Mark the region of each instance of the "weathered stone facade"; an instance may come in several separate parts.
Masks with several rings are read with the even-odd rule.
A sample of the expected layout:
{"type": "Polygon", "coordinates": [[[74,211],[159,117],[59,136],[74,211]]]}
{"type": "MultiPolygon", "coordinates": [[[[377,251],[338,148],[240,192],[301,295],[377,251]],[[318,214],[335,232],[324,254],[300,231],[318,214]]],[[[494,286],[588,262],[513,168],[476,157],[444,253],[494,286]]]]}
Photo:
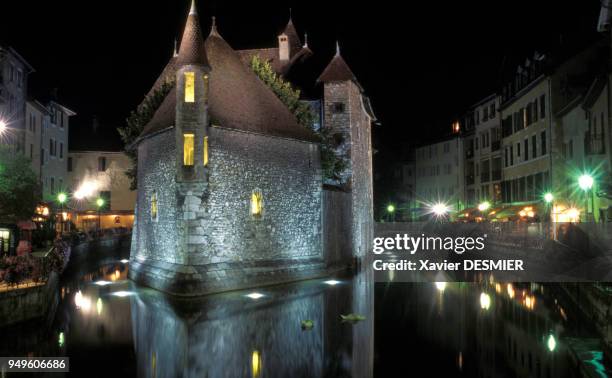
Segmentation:
{"type": "Polygon", "coordinates": [[[341,141],[338,147],[338,153],[344,155],[348,160],[348,166],[343,176],[345,189],[351,193],[352,198],[350,206],[352,227],[351,231],[352,239],[352,248],[356,256],[363,257],[369,247],[373,236],[373,199],[371,130],[372,118],[368,111],[366,101],[357,83],[351,80],[325,82],[324,91],[324,126],[332,129],[334,134],[340,136],[335,139],[341,141]]]}
{"type": "Polygon", "coordinates": [[[138,155],[138,198],[129,275],[138,282],[176,295],[196,295],[317,277],[328,274],[330,267],[346,266],[354,256],[364,256],[372,236],[372,186],[370,126],[373,118],[358,83],[350,79],[332,83],[325,82],[325,125],[344,135],[341,152],[350,158],[344,186],[324,193],[319,140],[311,130],[297,123],[296,118],[276,96],[244,63],[239,56],[222,38],[214,25],[207,39],[201,38],[195,5],[192,5],[180,49],[161,75],[166,78],[174,71],[175,87],[167,96],[137,141],[138,155]],[[332,115],[327,109],[341,102],[332,115]]]}
{"type": "Polygon", "coordinates": [[[139,144],[139,186],[137,219],[134,234],[133,258],[131,276],[153,287],[178,294],[195,294],[276,282],[276,280],[290,280],[325,274],[325,265],[323,261],[321,215],[322,188],[319,147],[315,144],[254,134],[216,127],[209,127],[210,160],[207,183],[177,183],[174,161],[175,147],[172,130],[155,135],[139,144]],[[250,210],[250,201],[253,189],[263,193],[264,211],[260,218],[252,217],[250,210]],[[158,212],[156,220],[151,213],[151,197],[157,197],[158,212]]]}

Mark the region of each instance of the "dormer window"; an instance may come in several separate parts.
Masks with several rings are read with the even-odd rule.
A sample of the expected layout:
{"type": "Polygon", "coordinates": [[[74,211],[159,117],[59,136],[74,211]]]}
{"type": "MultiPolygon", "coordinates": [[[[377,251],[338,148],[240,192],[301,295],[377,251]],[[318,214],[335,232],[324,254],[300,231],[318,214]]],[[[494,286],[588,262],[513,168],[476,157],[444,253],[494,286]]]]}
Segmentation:
{"type": "Polygon", "coordinates": [[[184,73],[185,79],[185,95],[184,93],[186,103],[191,103],[195,102],[195,73],[193,72],[186,72],[184,73]]]}

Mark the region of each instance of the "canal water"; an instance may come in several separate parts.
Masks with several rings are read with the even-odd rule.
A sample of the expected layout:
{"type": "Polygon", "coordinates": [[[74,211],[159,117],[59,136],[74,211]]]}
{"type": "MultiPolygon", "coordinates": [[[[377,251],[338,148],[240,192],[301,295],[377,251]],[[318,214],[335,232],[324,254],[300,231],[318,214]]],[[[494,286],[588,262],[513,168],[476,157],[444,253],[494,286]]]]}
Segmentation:
{"type": "Polygon", "coordinates": [[[213,295],[191,300],[172,298],[150,289],[137,286],[127,279],[126,247],[109,252],[74,256],[58,288],[59,304],[55,313],[48,318],[0,329],[0,356],[70,356],[70,376],[201,377],[552,377],[610,376],[602,362],[601,343],[585,316],[574,310],[559,286],[530,284],[520,286],[491,282],[481,284],[441,283],[395,284],[373,283],[371,275],[363,273],[348,277],[338,276],[286,285],[213,295]],[[363,319],[355,322],[343,321],[341,315],[360,314],[363,319]]]}

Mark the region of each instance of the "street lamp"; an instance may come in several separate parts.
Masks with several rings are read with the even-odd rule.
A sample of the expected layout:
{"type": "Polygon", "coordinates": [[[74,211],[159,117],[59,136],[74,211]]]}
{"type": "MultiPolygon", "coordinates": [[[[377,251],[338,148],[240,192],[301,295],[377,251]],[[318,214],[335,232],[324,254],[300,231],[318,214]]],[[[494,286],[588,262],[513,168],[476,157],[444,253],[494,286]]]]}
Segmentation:
{"type": "Polygon", "coordinates": [[[8,127],[6,122],[2,120],[0,120],[0,135],[1,135],[6,131],[7,127],[8,127]]]}
{"type": "Polygon", "coordinates": [[[545,192],[544,199],[547,204],[553,203],[552,202],[554,199],[554,195],[552,193],[548,192],[546,194],[545,192]]]}
{"type": "Polygon", "coordinates": [[[389,213],[389,217],[393,216],[393,220],[395,220],[395,207],[391,202],[388,206],[387,204],[387,213],[389,213]]]}
{"type": "Polygon", "coordinates": [[[436,203],[432,205],[431,206],[431,211],[437,218],[445,217],[448,215],[449,209],[447,205],[443,203],[436,203]]]}
{"type": "Polygon", "coordinates": [[[66,193],[62,192],[59,192],[57,196],[57,200],[60,205],[60,213],[61,217],[60,226],[60,234],[64,232],[64,219],[63,215],[64,211],[64,205],[68,198],[66,193]]]}
{"type": "Polygon", "coordinates": [[[546,233],[548,238],[550,231],[550,227],[549,223],[550,223],[552,215],[551,213],[552,203],[554,200],[554,195],[550,192],[548,192],[544,194],[544,200],[546,204],[546,223],[547,221],[546,233]]]}
{"type": "Polygon", "coordinates": [[[490,208],[490,203],[488,201],[484,201],[478,205],[478,209],[480,212],[484,212],[490,208]]]}
{"type": "MultiPolygon", "coordinates": [[[[594,184],[594,178],[590,175],[585,173],[580,176],[578,180],[579,187],[585,192],[585,220],[587,220],[589,212],[588,210],[589,206],[589,191],[592,198],[592,188],[594,184]]],[[[594,217],[594,203],[592,203],[592,213],[594,217]]]]}
{"type": "Polygon", "coordinates": [[[97,198],[96,203],[98,211],[98,231],[100,231],[101,227],[101,216],[100,212],[102,207],[104,206],[105,202],[103,198],[97,198]]]}

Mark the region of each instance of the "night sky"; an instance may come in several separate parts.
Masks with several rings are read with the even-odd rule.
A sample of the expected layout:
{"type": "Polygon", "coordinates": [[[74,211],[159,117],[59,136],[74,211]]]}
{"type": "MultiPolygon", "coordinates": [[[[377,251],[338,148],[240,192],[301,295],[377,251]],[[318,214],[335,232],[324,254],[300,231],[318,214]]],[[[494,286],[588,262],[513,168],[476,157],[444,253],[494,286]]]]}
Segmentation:
{"type": "MultiPolygon", "coordinates": [[[[451,119],[471,104],[496,91],[505,73],[516,70],[516,65],[537,50],[541,52],[576,49],[599,37],[595,29],[600,5],[598,0],[563,2],[548,0],[480,1],[461,2],[449,1],[408,2],[413,8],[402,9],[397,2],[313,1],[306,2],[234,1],[201,0],[197,2],[204,32],[209,31],[211,14],[217,16],[220,33],[235,49],[275,46],[277,35],[286,23],[290,6],[298,33],[309,32],[309,47],[315,52],[314,63],[322,69],[334,54],[335,39],[340,39],[343,55],[372,100],[374,109],[382,124],[376,131],[377,150],[388,152],[410,144],[417,144],[448,132],[451,119]]],[[[157,2],[143,1],[52,1],[38,2],[5,0],[0,25],[0,44],[14,46],[38,71],[30,77],[30,93],[42,99],[56,87],[59,101],[79,113],[71,122],[71,144],[81,146],[90,139],[92,118],[95,114],[102,124],[95,139],[102,140],[109,146],[120,146],[113,129],[122,124],[128,113],[139,103],[171,56],[174,37],[180,37],[189,7],[189,0],[157,2]]]]}

